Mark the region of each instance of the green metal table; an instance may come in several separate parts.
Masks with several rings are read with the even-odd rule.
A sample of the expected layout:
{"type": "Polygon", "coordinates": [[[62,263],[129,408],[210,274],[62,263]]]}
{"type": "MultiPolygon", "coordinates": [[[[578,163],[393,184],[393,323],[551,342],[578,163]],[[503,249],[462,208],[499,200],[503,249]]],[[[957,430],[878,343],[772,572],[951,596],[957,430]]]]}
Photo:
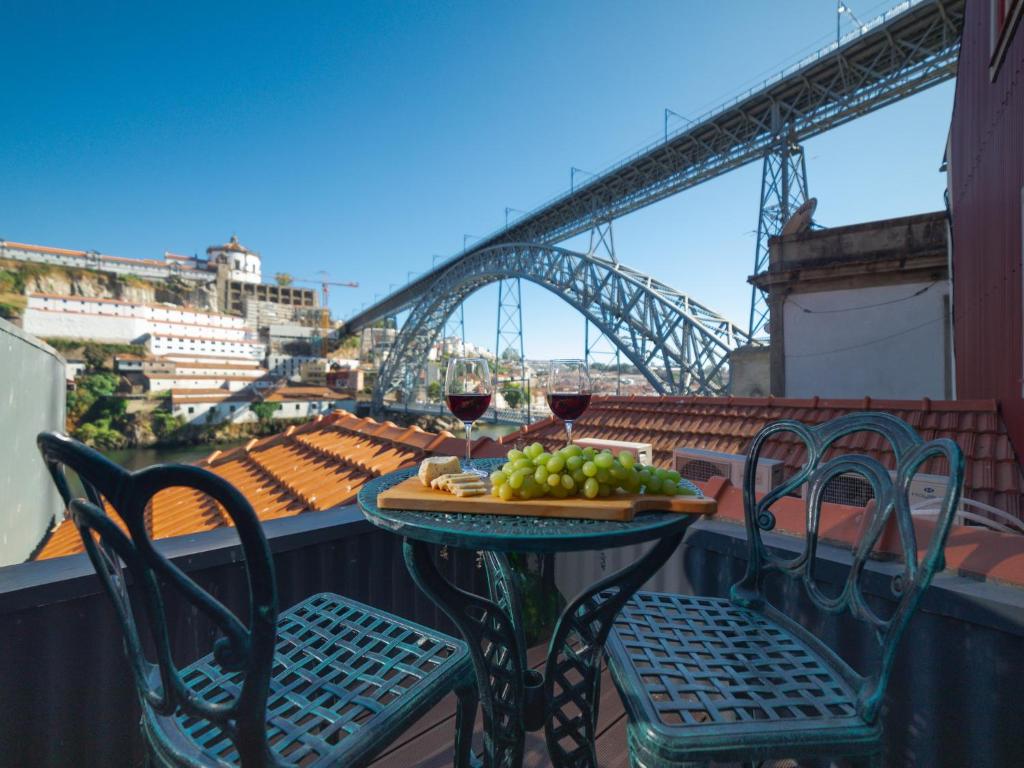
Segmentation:
{"type": "MultiPolygon", "coordinates": [[[[404,469],[376,479],[362,488],[357,499],[368,521],[402,536],[405,560],[414,582],[448,615],[468,643],[475,668],[484,725],[484,763],[487,768],[517,768],[522,765],[525,732],[543,729],[553,766],[593,767],[603,645],[621,607],[670,557],[697,516],[668,512],[642,512],[629,522],[541,518],[537,517],[384,510],[376,507],[377,494],[415,474],[415,469],[404,469]],[[569,602],[556,624],[543,673],[528,669],[518,582],[504,554],[510,552],[543,554],[604,549],[650,541],[657,542],[642,558],[588,588],[569,602]],[[490,596],[485,597],[462,590],[449,582],[439,571],[430,546],[446,546],[480,551],[487,571],[490,596]]],[[[477,460],[473,464],[489,471],[498,468],[504,460],[477,460]]]]}

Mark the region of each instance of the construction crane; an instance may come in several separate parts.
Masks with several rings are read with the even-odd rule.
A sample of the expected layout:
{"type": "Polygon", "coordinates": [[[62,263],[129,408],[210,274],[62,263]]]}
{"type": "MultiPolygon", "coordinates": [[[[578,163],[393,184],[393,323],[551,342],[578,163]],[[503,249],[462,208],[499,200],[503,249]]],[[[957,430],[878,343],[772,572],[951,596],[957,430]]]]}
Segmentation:
{"type": "Polygon", "coordinates": [[[344,282],[330,281],[327,271],[319,271],[320,279],[294,279],[293,283],[320,284],[321,290],[320,333],[316,343],[317,352],[321,356],[326,356],[327,350],[327,339],[330,329],[330,316],[328,303],[330,286],[353,288],[359,288],[359,282],[344,282]]]}

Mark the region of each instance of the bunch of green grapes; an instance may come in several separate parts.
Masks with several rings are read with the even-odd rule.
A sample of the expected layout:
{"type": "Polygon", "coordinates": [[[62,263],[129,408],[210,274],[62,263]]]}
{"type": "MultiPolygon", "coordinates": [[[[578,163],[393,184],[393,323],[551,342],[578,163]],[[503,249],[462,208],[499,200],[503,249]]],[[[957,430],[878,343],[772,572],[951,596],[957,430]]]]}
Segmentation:
{"type": "Polygon", "coordinates": [[[546,452],[540,443],[534,443],[521,450],[509,450],[505,464],[491,475],[492,495],[504,500],[540,498],[548,495],[560,499],[581,495],[590,499],[609,496],[618,489],[631,493],[644,493],[670,495],[693,493],[688,487],[680,484],[680,475],[675,471],[645,466],[637,462],[631,453],[623,451],[616,456],[609,450],[598,451],[592,448],[582,448],[576,445],[569,445],[553,453],[546,452]]]}

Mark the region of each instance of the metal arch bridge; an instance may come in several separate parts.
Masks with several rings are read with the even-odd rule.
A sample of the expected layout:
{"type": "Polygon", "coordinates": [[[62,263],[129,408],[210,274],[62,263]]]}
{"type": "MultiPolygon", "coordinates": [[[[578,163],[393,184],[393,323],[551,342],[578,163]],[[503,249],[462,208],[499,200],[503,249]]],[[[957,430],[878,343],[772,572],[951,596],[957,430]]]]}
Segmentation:
{"type": "Polygon", "coordinates": [[[907,0],[845,39],[840,46],[833,45],[804,60],[765,85],[692,122],[683,129],[646,148],[494,232],[350,318],[343,329],[348,334],[414,305],[444,269],[480,250],[504,242],[557,243],[761,158],[774,147],[783,131],[796,141],[804,140],[955,77],[966,0],[907,0]]]}
{"type": "Polygon", "coordinates": [[[674,289],[611,260],[556,247],[529,243],[510,243],[477,250],[443,269],[411,312],[380,369],[373,404],[375,410],[383,409],[385,395],[398,391],[408,399],[419,385],[417,373],[452,312],[472,293],[490,283],[513,278],[527,279],[551,291],[579,311],[617,346],[659,393],[723,392],[729,351],[748,340],[747,334],[721,316],[674,289]]]}
{"type": "MultiPolygon", "coordinates": [[[[663,138],[494,232],[351,317],[339,330],[347,335],[412,307],[413,318],[422,323],[436,300],[436,289],[448,271],[475,263],[484,251],[508,243],[554,244],[581,233],[608,231],[612,220],[761,158],[765,161],[760,220],[776,226],[802,201],[790,199],[786,179],[791,162],[797,175],[804,159],[797,143],[955,77],[966,0],[905,0],[888,12],[752,90],[663,138]],[[777,175],[768,184],[769,163],[774,157],[777,175]]],[[[767,237],[778,231],[760,225],[754,273],[767,267],[767,237]]],[[[755,291],[752,303],[749,337],[762,327],[765,317],[763,301],[755,291]]],[[[716,323],[726,321],[702,306],[711,323],[708,333],[693,338],[717,338],[716,323]]],[[[391,385],[404,364],[397,360],[388,374],[391,385]]],[[[704,321],[699,313],[685,321],[695,328],[704,321]]],[[[701,355],[707,359],[719,353],[717,343],[701,355]]],[[[489,283],[509,271],[491,274],[489,283]]],[[[649,278],[632,273],[640,282],[649,278]]]]}

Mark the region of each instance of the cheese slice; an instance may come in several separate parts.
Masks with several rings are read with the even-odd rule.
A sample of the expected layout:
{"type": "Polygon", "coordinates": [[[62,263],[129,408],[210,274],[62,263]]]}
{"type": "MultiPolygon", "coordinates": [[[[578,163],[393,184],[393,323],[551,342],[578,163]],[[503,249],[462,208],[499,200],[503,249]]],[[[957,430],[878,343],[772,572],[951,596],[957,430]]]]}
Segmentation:
{"type": "Polygon", "coordinates": [[[457,457],[449,456],[436,456],[424,459],[419,468],[418,476],[421,482],[424,486],[431,486],[433,480],[444,475],[455,474],[461,473],[461,465],[457,457]]]}
{"type": "Polygon", "coordinates": [[[481,478],[477,475],[473,473],[463,473],[459,473],[442,475],[431,481],[430,486],[436,489],[445,490],[449,490],[454,486],[481,482],[481,478]]]}
{"type": "Polygon", "coordinates": [[[487,491],[487,487],[482,482],[480,483],[453,486],[449,491],[458,497],[464,497],[485,495],[487,491]]]}

